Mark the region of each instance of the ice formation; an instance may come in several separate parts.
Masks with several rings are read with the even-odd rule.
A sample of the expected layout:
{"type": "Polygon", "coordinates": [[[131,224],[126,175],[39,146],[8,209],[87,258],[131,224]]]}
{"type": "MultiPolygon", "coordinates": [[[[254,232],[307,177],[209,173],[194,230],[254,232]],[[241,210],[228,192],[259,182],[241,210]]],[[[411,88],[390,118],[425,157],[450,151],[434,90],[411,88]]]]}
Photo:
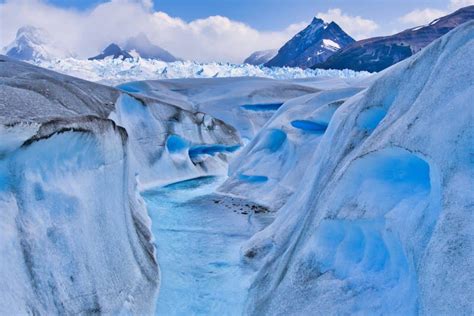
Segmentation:
{"type": "MultiPolygon", "coordinates": [[[[472,166],[473,114],[472,110],[473,86],[474,22],[468,22],[433,43],[420,53],[384,71],[370,87],[345,101],[334,114],[315,148],[315,155],[306,162],[306,169],[296,192],[280,210],[276,219],[268,228],[255,235],[243,249],[244,256],[258,271],[248,296],[246,313],[256,315],[307,315],[315,312],[326,315],[355,314],[425,314],[430,315],[471,314],[474,306],[474,276],[472,191],[474,175],[472,166]]],[[[273,157],[288,150],[285,144],[274,150],[273,157]]]]}
{"type": "Polygon", "coordinates": [[[307,169],[307,164],[317,152],[318,145],[334,113],[344,100],[362,90],[362,87],[355,87],[336,89],[309,94],[287,101],[243,150],[241,154],[231,162],[228,173],[229,177],[218,190],[223,193],[229,193],[262,203],[275,210],[282,206],[296,189],[307,169]]]}
{"type": "Polygon", "coordinates": [[[122,60],[109,58],[91,61],[72,58],[63,58],[65,59],[35,60],[33,64],[52,70],[87,80],[111,85],[115,85],[131,81],[188,78],[257,77],[261,77],[277,79],[296,79],[320,77],[336,77],[348,78],[369,76],[369,72],[356,72],[349,70],[316,70],[285,67],[275,67],[271,68],[247,64],[239,65],[227,63],[201,63],[190,61],[165,62],[158,60],[141,58],[122,60]]]}
{"type": "Polygon", "coordinates": [[[4,285],[0,289],[0,314],[36,314],[118,313],[147,314],[153,313],[159,282],[159,272],[150,230],[150,220],[138,190],[150,179],[177,179],[185,173],[189,176],[218,172],[228,157],[240,144],[235,129],[208,115],[190,112],[176,106],[163,104],[149,97],[135,96],[127,92],[62,75],[0,55],[0,85],[0,164],[1,254],[0,271],[4,285]],[[176,139],[180,139],[181,146],[174,145],[176,139]]]}

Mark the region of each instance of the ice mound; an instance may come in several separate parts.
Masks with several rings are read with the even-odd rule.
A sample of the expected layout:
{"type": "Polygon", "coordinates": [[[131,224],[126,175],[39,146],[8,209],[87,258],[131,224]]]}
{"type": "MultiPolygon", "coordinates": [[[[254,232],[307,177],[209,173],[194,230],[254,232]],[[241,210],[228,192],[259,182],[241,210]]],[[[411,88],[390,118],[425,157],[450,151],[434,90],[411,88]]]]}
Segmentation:
{"type": "MultiPolygon", "coordinates": [[[[474,308],[473,196],[474,178],[472,161],[473,121],[472,109],[474,68],[474,22],[468,22],[447,34],[416,55],[384,71],[370,87],[347,100],[336,110],[323,134],[309,134],[320,139],[313,146],[314,155],[303,162],[305,170],[295,192],[279,211],[276,220],[267,228],[254,236],[243,248],[244,258],[258,270],[247,300],[247,313],[255,315],[306,315],[315,313],[327,315],[356,314],[424,314],[429,315],[470,314],[474,308]]],[[[249,155],[256,146],[249,146],[249,153],[243,153],[236,161],[232,170],[244,170],[245,162],[253,160],[249,167],[258,166],[258,158],[269,157],[268,162],[278,165],[288,161],[268,152],[264,155],[249,155]]],[[[288,147],[280,156],[296,157],[288,147]]],[[[262,169],[255,168],[255,174],[262,174],[262,169]]],[[[285,105],[279,114],[284,117],[285,105]]],[[[295,114],[291,119],[301,119],[295,114]]]]}
{"type": "Polygon", "coordinates": [[[220,192],[229,193],[262,203],[274,210],[280,208],[288,199],[298,186],[308,167],[307,162],[311,160],[313,156],[317,154],[317,147],[334,113],[344,100],[362,90],[362,88],[352,87],[318,92],[291,99],[285,103],[263,128],[231,163],[229,167],[229,177],[219,189],[220,192]],[[266,179],[265,183],[250,181],[241,175],[250,175],[262,177],[266,179]]]}

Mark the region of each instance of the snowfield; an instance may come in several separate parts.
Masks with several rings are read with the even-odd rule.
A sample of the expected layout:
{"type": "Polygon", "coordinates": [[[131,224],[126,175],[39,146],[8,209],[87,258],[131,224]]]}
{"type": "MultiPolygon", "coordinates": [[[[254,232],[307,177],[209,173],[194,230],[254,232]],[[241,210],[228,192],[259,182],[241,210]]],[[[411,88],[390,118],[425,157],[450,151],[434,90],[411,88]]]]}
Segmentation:
{"type": "Polygon", "coordinates": [[[339,77],[344,78],[365,77],[371,74],[367,72],[356,72],[349,70],[317,70],[286,67],[275,67],[271,68],[246,64],[239,65],[227,63],[201,63],[190,61],[165,62],[157,60],[140,58],[123,60],[108,58],[101,60],[85,60],[72,58],[58,59],[36,60],[34,64],[41,67],[87,80],[111,85],[115,85],[131,81],[188,78],[243,77],[260,77],[276,79],[295,79],[321,77],[339,77]]]}

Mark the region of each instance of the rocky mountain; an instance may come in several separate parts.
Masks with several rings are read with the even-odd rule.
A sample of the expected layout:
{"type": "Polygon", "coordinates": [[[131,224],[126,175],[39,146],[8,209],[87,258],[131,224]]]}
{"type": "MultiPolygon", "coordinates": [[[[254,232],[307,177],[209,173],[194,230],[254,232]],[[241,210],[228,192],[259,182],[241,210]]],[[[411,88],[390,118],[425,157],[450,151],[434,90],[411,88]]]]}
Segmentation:
{"type": "Polygon", "coordinates": [[[266,63],[270,60],[275,57],[278,52],[278,50],[274,49],[268,49],[270,50],[266,50],[256,51],[246,58],[243,63],[246,64],[257,65],[261,65],[266,63]]]}
{"type": "Polygon", "coordinates": [[[104,59],[108,57],[112,57],[114,59],[124,59],[133,58],[133,57],[130,53],[123,49],[115,43],[112,43],[106,47],[99,55],[93,57],[87,58],[90,60],[100,60],[104,59]]]}
{"type": "Polygon", "coordinates": [[[179,60],[166,50],[150,42],[149,38],[143,33],[141,33],[136,36],[129,39],[125,42],[124,49],[131,53],[135,51],[140,57],[150,59],[156,59],[161,60],[167,62],[171,62],[179,60]]]}
{"type": "Polygon", "coordinates": [[[29,61],[34,60],[47,60],[70,56],[68,52],[57,47],[53,42],[49,34],[43,29],[32,26],[24,26],[18,29],[15,39],[11,44],[4,48],[5,54],[9,57],[21,60],[29,61]]]}
{"type": "Polygon", "coordinates": [[[427,25],[412,28],[390,36],[370,38],[353,43],[330,57],[325,61],[315,64],[312,68],[331,69],[350,69],[358,71],[363,71],[378,72],[400,61],[409,57],[419,51],[433,41],[463,23],[474,19],[474,6],[469,6],[460,9],[453,13],[435,20],[427,25]]]}
{"type": "Polygon", "coordinates": [[[265,64],[265,66],[275,66],[279,67],[286,66],[306,68],[310,67],[315,64],[323,62],[337,51],[356,41],[346,33],[334,22],[326,23],[321,19],[315,17],[311,23],[303,30],[297,34],[281,48],[279,50],[277,55],[265,64]]]}

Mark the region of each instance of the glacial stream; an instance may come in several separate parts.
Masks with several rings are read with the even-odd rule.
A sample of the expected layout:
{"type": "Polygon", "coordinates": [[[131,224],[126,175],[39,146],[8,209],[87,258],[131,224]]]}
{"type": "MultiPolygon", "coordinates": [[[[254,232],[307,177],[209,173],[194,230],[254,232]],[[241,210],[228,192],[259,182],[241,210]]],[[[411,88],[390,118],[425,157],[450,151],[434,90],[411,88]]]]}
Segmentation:
{"type": "Polygon", "coordinates": [[[161,284],[156,311],[156,315],[241,315],[252,272],[240,259],[240,248],[242,243],[271,222],[272,216],[261,207],[247,201],[215,194],[215,190],[225,179],[221,177],[202,177],[172,184],[144,192],[143,195],[147,203],[157,249],[157,255],[161,271],[161,284]]]}

